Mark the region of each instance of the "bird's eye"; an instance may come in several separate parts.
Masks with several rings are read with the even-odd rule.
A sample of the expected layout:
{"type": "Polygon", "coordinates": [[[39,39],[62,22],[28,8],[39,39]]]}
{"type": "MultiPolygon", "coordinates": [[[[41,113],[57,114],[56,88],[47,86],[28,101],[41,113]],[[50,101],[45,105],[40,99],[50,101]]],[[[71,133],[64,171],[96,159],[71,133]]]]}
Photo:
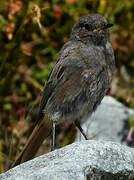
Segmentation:
{"type": "Polygon", "coordinates": [[[90,31],[94,30],[92,29],[92,25],[90,24],[85,24],[85,29],[89,31],[90,31]]]}

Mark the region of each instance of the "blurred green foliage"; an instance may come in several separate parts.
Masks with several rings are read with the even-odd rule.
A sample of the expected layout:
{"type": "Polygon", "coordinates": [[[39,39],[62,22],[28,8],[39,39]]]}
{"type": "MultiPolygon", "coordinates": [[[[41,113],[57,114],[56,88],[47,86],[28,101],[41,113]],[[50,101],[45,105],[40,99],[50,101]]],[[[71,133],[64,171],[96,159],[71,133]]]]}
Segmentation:
{"type": "Polygon", "coordinates": [[[50,1],[44,0],[29,1],[23,0],[1,0],[0,3],[0,108],[0,172],[3,172],[9,165],[17,151],[18,150],[10,146],[16,147],[23,142],[17,137],[22,137],[31,126],[27,121],[25,128],[18,123],[24,121],[26,112],[35,105],[39,105],[39,98],[41,90],[51,70],[57,53],[63,44],[68,40],[71,29],[74,23],[78,20],[80,16],[90,13],[100,13],[106,17],[108,21],[115,24],[112,31],[111,41],[115,52],[117,68],[118,68],[123,64],[133,70],[134,68],[134,5],[134,1],[130,0],[114,0],[110,1],[102,0],[48,0],[50,1]],[[21,126],[21,132],[18,130],[21,126]]]}

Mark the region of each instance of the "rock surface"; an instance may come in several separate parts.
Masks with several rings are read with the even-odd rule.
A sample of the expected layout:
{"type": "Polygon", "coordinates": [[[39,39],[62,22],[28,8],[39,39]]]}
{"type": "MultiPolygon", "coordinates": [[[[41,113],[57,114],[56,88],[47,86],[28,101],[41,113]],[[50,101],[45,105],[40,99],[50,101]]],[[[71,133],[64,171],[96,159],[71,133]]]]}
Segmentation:
{"type": "MultiPolygon", "coordinates": [[[[112,141],[117,142],[123,142],[125,145],[126,143],[126,136],[128,132],[129,128],[129,119],[131,115],[134,115],[134,111],[133,110],[128,108],[121,103],[116,100],[112,97],[108,96],[105,96],[100,105],[97,109],[92,115],[82,126],[82,127],[86,133],[90,140],[91,138],[96,139],[112,141]]],[[[84,139],[80,132],[78,131],[76,139],[76,141],[78,141],[82,139],[84,139]]]]}
{"type": "Polygon", "coordinates": [[[115,142],[101,141],[89,140],[87,141],[83,141],[74,143],[65,147],[54,151],[34,159],[10,170],[5,173],[0,175],[0,180],[134,180],[134,151],[133,149],[115,142]]]}

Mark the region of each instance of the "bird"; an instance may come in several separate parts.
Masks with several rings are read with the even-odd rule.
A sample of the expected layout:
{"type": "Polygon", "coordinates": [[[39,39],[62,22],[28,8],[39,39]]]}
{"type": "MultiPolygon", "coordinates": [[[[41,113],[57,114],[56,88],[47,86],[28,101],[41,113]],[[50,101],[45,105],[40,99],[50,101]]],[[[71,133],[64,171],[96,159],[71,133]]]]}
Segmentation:
{"type": "Polygon", "coordinates": [[[54,65],[46,82],[44,86],[40,101],[39,108],[36,125],[26,144],[24,148],[15,161],[12,166],[13,167],[20,164],[33,158],[46,137],[52,132],[52,143],[51,150],[55,150],[55,126],[62,123],[74,123],[81,132],[86,139],[88,139],[82,128],[80,124],[88,119],[90,115],[94,112],[106,94],[110,87],[115,67],[115,61],[114,54],[112,46],[109,41],[109,28],[114,25],[110,23],[100,14],[88,14],[83,16],[76,22],[72,28],[69,39],[63,46],[57,55],[54,65]]]}

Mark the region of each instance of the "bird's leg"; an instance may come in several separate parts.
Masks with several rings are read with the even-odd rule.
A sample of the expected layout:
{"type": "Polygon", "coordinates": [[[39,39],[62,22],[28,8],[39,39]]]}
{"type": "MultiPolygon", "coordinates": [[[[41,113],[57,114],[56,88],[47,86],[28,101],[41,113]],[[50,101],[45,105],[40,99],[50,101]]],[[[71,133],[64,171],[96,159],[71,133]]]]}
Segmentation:
{"type": "Polygon", "coordinates": [[[52,138],[51,151],[55,150],[55,140],[56,132],[55,134],[56,130],[56,121],[52,121],[52,138]]]}
{"type": "Polygon", "coordinates": [[[79,122],[79,120],[78,122],[76,119],[75,124],[82,134],[84,136],[85,140],[89,140],[88,139],[81,126],[79,122]]]}

